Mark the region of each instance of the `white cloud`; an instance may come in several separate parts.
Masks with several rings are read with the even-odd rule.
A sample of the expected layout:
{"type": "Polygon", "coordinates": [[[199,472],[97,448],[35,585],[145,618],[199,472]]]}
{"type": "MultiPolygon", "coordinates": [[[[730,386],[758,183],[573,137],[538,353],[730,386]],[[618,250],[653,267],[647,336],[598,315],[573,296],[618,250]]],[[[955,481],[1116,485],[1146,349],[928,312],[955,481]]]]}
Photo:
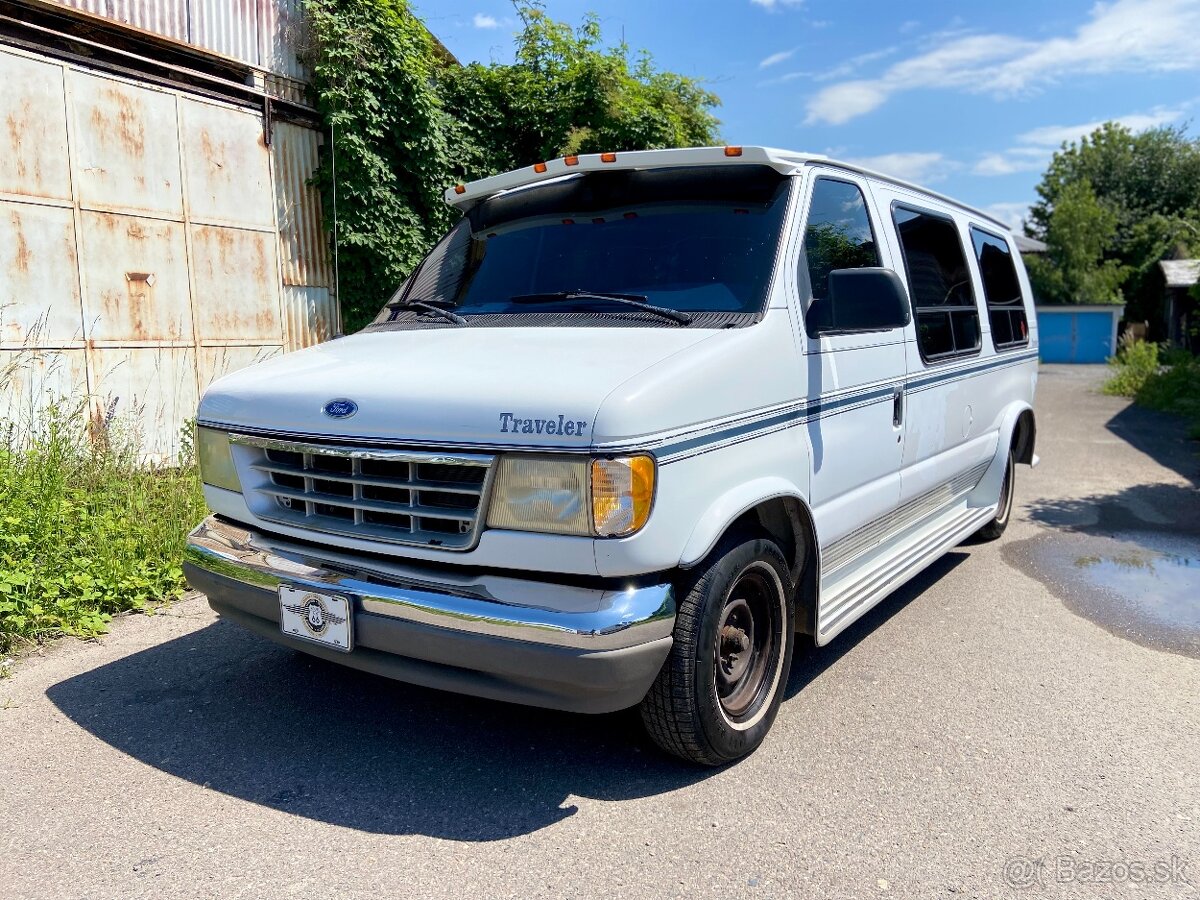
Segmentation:
{"type": "Polygon", "coordinates": [[[473,24],[475,28],[482,29],[495,29],[499,27],[499,21],[493,16],[481,13],[476,13],[473,17],[473,24]]]}
{"type": "Polygon", "coordinates": [[[1056,147],[1065,142],[1077,141],[1081,138],[1092,133],[1107,121],[1114,121],[1137,133],[1142,131],[1177,121],[1184,115],[1185,110],[1181,108],[1169,108],[1159,106],[1147,113],[1138,113],[1077,125],[1060,126],[1056,125],[1042,127],[1026,132],[1017,138],[1020,143],[1056,147]]]}
{"type": "Polygon", "coordinates": [[[1024,220],[1028,218],[1031,202],[1000,202],[983,207],[983,211],[1006,224],[1015,231],[1021,231],[1024,220]]]}
{"type": "Polygon", "coordinates": [[[796,51],[793,47],[793,49],[772,54],[760,61],[759,65],[759,69],[764,69],[776,65],[789,59],[793,56],[796,51]]]}
{"type": "Polygon", "coordinates": [[[927,183],[933,183],[944,178],[947,174],[959,168],[959,164],[946,158],[941,152],[899,152],[867,157],[852,158],[847,161],[853,164],[904,180],[927,183]]]}
{"type": "Polygon", "coordinates": [[[1032,40],[1000,34],[944,34],[932,49],[892,65],[877,78],[835,84],[817,93],[809,103],[806,123],[839,124],[877,109],[896,93],[918,89],[952,89],[1003,96],[1032,91],[1059,78],[1082,74],[1200,69],[1200,54],[1196,50],[1195,36],[1200,30],[1200,0],[1117,0],[1092,6],[1089,20],[1069,36],[1032,40]]]}
{"type": "Polygon", "coordinates": [[[760,6],[768,10],[774,10],[786,7],[800,7],[806,0],[751,0],[752,4],[760,6]]]}
{"type": "Polygon", "coordinates": [[[1137,132],[1178,121],[1187,112],[1185,107],[1175,108],[1157,107],[1148,112],[1137,113],[1075,125],[1053,125],[1036,128],[1017,136],[1017,145],[1004,151],[985,154],[972,167],[973,174],[984,176],[1001,176],[1024,172],[1039,172],[1044,170],[1052,154],[1064,143],[1074,142],[1091,133],[1107,121],[1113,121],[1137,132]]]}
{"type": "Polygon", "coordinates": [[[888,47],[879,50],[857,55],[831,69],[821,73],[814,78],[818,81],[825,81],[843,78],[853,74],[865,65],[891,55],[897,51],[898,47],[888,47]]]}

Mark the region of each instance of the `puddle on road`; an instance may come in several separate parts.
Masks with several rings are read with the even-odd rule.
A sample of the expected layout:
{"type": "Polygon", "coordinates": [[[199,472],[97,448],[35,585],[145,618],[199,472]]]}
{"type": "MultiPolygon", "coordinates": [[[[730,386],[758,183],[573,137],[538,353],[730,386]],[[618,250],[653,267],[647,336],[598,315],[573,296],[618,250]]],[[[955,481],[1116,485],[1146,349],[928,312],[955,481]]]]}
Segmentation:
{"type": "Polygon", "coordinates": [[[1055,532],[1012,544],[1007,549],[1018,565],[1049,585],[1074,612],[1089,619],[1117,635],[1149,647],[1200,658],[1200,543],[1157,532],[1122,532],[1109,536],[1055,532]]]}

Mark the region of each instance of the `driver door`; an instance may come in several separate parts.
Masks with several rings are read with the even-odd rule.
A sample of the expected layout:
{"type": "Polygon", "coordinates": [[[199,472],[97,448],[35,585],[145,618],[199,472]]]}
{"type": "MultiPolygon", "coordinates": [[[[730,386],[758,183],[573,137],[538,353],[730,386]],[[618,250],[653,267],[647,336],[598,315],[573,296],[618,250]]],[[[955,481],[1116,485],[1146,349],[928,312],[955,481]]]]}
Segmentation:
{"type": "Polygon", "coordinates": [[[810,180],[798,275],[801,312],[804,319],[803,356],[808,386],[808,437],[812,452],[811,505],[821,550],[823,583],[873,546],[869,526],[891,513],[899,503],[904,427],[905,329],[900,327],[878,331],[812,336],[810,327],[822,313],[821,301],[827,298],[830,270],[890,265],[866,181],[844,171],[817,169],[810,180]]]}

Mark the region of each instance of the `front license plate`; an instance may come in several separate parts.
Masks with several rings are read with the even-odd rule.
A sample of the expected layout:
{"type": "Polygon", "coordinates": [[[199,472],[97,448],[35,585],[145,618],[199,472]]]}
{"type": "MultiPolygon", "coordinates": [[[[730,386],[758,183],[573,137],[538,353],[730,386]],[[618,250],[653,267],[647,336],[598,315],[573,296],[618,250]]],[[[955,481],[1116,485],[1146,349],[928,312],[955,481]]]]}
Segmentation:
{"type": "Polygon", "coordinates": [[[280,620],[282,633],[293,637],[330,647],[343,652],[352,650],[351,603],[347,596],[284,586],[279,587],[279,597],[281,612],[280,620]]]}

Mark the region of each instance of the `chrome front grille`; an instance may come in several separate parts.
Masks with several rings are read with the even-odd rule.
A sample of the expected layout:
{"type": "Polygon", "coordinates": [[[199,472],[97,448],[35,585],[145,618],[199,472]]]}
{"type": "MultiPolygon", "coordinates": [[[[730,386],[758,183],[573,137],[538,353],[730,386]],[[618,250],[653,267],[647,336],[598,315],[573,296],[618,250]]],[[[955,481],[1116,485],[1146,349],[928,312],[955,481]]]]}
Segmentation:
{"type": "Polygon", "coordinates": [[[474,546],[481,525],[494,456],[484,455],[366,448],[300,443],[279,439],[237,435],[231,439],[245,450],[239,469],[248,469],[251,477],[242,479],[252,511],[261,518],[311,530],[351,535],[376,540],[464,551],[474,546]]]}

